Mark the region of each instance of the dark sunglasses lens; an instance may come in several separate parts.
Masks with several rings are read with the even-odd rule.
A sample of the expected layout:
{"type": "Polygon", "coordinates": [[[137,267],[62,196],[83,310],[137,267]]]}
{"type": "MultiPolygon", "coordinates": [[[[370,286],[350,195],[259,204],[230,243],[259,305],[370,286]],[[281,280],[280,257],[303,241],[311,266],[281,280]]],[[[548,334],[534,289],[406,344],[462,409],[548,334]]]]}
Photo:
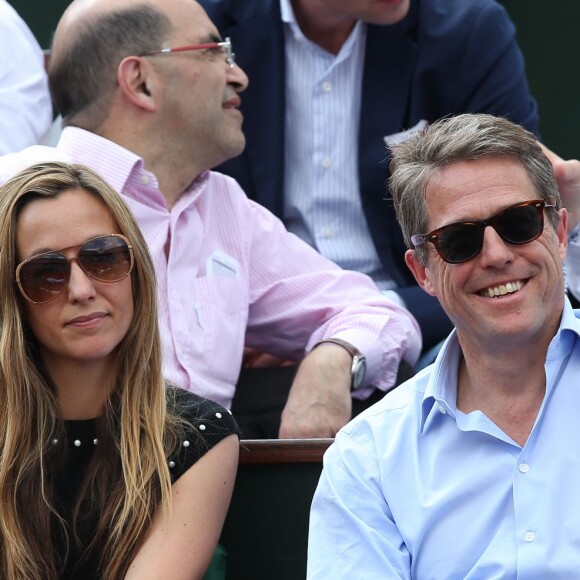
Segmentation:
{"type": "Polygon", "coordinates": [[[437,240],[437,244],[438,252],[444,260],[450,263],[459,263],[470,260],[481,250],[483,241],[482,230],[476,224],[452,224],[440,231],[437,240]]]}
{"type": "Polygon", "coordinates": [[[122,238],[114,236],[103,236],[89,241],[83,245],[79,251],[78,258],[79,263],[83,269],[88,275],[97,280],[107,282],[114,282],[123,279],[131,271],[131,255],[130,250],[127,244],[122,238]]]}
{"type": "Polygon", "coordinates": [[[541,233],[543,229],[543,210],[539,212],[537,206],[523,206],[511,208],[505,211],[497,218],[495,226],[501,237],[506,241],[513,244],[522,244],[527,243],[537,238],[541,233]]]}
{"type": "Polygon", "coordinates": [[[19,271],[20,284],[27,297],[34,302],[41,303],[50,301],[62,292],[68,281],[70,270],[70,266],[64,256],[56,252],[52,253],[48,253],[33,259],[23,265],[19,271]]]}

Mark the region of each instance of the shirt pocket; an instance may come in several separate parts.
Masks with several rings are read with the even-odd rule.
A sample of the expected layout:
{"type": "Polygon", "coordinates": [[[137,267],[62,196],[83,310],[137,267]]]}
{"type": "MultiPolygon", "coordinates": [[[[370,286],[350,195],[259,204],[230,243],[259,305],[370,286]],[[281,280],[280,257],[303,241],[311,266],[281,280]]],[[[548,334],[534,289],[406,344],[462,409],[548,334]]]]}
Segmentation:
{"type": "Polygon", "coordinates": [[[196,278],[194,285],[194,311],[195,323],[204,336],[204,351],[205,363],[211,367],[210,372],[221,380],[233,384],[237,382],[241,364],[247,323],[249,306],[248,289],[242,279],[218,276],[196,278]]]}

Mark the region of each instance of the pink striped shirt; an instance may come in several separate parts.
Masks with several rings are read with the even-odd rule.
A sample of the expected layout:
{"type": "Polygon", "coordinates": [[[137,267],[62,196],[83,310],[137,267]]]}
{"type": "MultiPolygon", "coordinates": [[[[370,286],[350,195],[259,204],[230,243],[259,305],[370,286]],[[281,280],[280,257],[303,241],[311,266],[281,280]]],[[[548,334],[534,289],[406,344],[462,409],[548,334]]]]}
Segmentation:
{"type": "MultiPolygon", "coordinates": [[[[276,355],[299,360],[322,338],[339,337],[356,346],[367,358],[366,382],[386,391],[394,383],[399,362],[403,358],[413,363],[418,357],[421,342],[417,323],[407,311],[384,298],[367,275],[342,270],[286,230],[281,222],[263,207],[249,200],[234,180],[221,174],[208,171],[199,176],[169,212],[155,176],[145,169],[141,158],[117,144],[82,129],[70,127],[64,130],[56,149],[34,147],[0,159],[0,178],[2,182],[17,170],[34,162],[56,159],[84,164],[101,174],[122,195],[134,214],[149,245],[157,275],[161,332],[164,350],[164,372],[170,382],[230,407],[241,364],[244,344],[276,355]],[[164,252],[169,240],[169,253],[164,252]]],[[[356,395],[364,398],[371,390],[363,387],[356,395]]]]}

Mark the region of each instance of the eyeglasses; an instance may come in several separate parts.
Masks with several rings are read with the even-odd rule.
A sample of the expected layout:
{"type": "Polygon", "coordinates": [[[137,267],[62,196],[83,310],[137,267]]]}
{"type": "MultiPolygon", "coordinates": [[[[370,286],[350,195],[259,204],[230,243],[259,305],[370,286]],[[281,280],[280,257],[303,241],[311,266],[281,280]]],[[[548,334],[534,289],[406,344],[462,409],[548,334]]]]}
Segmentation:
{"type": "Polygon", "coordinates": [[[55,299],[66,287],[70,279],[71,267],[70,262],[76,261],[86,275],[101,282],[111,283],[120,281],[130,274],[134,265],[133,249],[126,237],[120,234],[111,234],[95,237],[87,240],[80,245],[46,252],[30,257],[19,264],[16,269],[16,279],[18,287],[25,299],[35,304],[45,304],[55,299]],[[79,247],[76,257],[68,258],[62,252],[79,247]]]}
{"type": "Polygon", "coordinates": [[[235,53],[233,53],[231,39],[228,36],[224,41],[218,42],[213,42],[189,45],[172,48],[167,48],[143,53],[137,56],[143,57],[148,56],[152,56],[160,54],[169,54],[173,53],[206,49],[211,50],[219,50],[225,53],[226,62],[232,69],[235,65],[235,53]]]}
{"type": "Polygon", "coordinates": [[[556,207],[556,200],[553,196],[549,196],[544,200],[536,200],[519,203],[506,208],[486,220],[470,220],[453,223],[437,229],[427,234],[418,234],[411,236],[411,241],[416,247],[427,242],[432,243],[443,260],[449,263],[456,264],[468,261],[473,258],[482,250],[484,241],[484,231],[487,226],[491,226],[505,242],[516,245],[526,244],[536,239],[541,235],[544,225],[544,208],[556,207]]]}

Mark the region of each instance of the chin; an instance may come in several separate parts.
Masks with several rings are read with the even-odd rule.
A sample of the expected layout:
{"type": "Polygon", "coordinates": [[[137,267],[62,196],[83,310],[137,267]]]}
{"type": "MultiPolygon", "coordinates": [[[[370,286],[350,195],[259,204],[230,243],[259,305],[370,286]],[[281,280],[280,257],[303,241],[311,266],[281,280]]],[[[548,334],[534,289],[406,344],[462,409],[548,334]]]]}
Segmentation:
{"type": "Polygon", "coordinates": [[[240,130],[240,135],[232,137],[230,141],[224,149],[224,157],[223,161],[231,159],[238,156],[244,151],[246,143],[245,137],[240,130]]]}
{"type": "Polygon", "coordinates": [[[364,19],[367,23],[382,26],[386,26],[396,24],[405,18],[409,10],[409,0],[380,0],[380,3],[388,5],[388,9],[384,9],[380,12],[377,12],[364,19]]]}

